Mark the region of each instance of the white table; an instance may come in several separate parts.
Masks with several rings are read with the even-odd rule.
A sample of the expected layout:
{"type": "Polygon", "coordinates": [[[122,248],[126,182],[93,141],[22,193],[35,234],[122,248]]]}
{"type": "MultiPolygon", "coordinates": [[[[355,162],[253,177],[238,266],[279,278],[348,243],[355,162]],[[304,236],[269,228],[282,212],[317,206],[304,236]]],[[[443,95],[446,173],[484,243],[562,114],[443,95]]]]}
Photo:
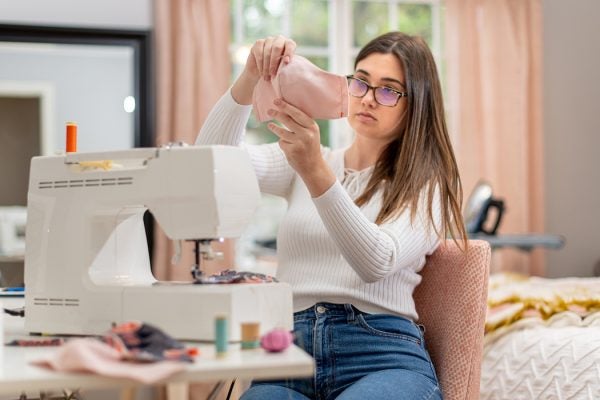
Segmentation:
{"type": "MultiPolygon", "coordinates": [[[[241,350],[239,345],[230,345],[227,356],[216,358],[214,345],[193,345],[200,349],[200,354],[193,364],[189,364],[185,370],[161,382],[166,385],[225,380],[230,379],[272,379],[313,376],[314,367],[313,359],[298,347],[292,346],[282,353],[269,353],[261,349],[241,350]]],[[[60,373],[32,365],[28,362],[58,349],[54,347],[16,347],[4,346],[0,374],[0,394],[18,395],[23,390],[31,391],[73,389],[130,388],[143,385],[130,379],[120,379],[88,374],[72,373],[60,373]]],[[[3,313],[3,322],[6,342],[16,338],[26,338],[23,318],[9,316],[3,313]]],[[[24,298],[12,298],[4,297],[0,299],[4,308],[14,308],[22,306],[24,298]]]]}

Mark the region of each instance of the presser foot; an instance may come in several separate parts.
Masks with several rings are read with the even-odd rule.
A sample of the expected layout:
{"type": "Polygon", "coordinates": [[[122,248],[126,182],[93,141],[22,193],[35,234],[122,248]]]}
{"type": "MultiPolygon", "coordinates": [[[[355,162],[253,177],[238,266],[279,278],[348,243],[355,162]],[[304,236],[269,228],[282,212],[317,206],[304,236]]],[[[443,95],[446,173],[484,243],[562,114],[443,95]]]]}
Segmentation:
{"type": "Polygon", "coordinates": [[[191,274],[194,281],[194,283],[202,283],[202,279],[204,276],[204,274],[199,267],[199,265],[195,264],[190,268],[190,270],[191,274]]]}

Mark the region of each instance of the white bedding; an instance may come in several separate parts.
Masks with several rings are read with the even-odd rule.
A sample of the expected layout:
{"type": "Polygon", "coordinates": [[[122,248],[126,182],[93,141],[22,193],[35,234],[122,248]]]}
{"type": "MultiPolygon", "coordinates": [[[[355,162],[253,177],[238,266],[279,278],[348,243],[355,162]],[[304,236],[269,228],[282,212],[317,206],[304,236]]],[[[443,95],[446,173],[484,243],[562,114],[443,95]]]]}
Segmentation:
{"type": "MultiPolygon", "coordinates": [[[[565,291],[553,293],[549,301],[538,295],[544,288],[539,285],[540,281],[536,279],[534,290],[516,290],[505,297],[513,297],[513,303],[495,313],[494,318],[488,317],[488,331],[485,337],[481,377],[481,399],[488,400],[497,399],[600,400],[600,311],[592,311],[597,309],[597,280],[588,280],[587,284],[592,283],[592,296],[587,290],[585,301],[577,301],[587,307],[572,307],[575,311],[559,311],[547,319],[539,317],[556,309],[568,309],[565,299],[572,299],[572,296],[564,296],[565,291]],[[523,313],[519,310],[525,305],[538,311],[523,313]],[[516,315],[519,320],[498,326],[497,321],[506,320],[514,321],[516,315]],[[522,317],[528,313],[533,315],[529,317],[522,317]]],[[[496,288],[503,291],[514,290],[510,285],[496,288]]],[[[498,295],[497,289],[491,296],[498,295]]],[[[556,285],[562,282],[552,283],[556,285]]]]}
{"type": "Polygon", "coordinates": [[[600,327],[582,327],[548,328],[540,327],[513,332],[491,345],[485,350],[482,368],[481,399],[578,399],[595,400],[600,399],[600,327]]]}

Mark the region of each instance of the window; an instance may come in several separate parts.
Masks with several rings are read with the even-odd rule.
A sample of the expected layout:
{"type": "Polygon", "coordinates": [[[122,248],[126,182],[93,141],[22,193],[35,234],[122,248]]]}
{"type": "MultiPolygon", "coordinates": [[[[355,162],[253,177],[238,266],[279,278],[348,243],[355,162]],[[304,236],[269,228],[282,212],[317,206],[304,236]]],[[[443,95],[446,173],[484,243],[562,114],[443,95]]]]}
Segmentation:
{"type": "MultiPolygon", "coordinates": [[[[231,52],[233,64],[233,79],[241,72],[252,44],[258,39],[279,34],[293,38],[298,44],[297,53],[304,56],[323,69],[345,75],[353,72],[353,60],[362,46],[377,35],[393,30],[399,30],[410,34],[422,36],[428,43],[440,66],[441,17],[440,12],[441,0],[231,0],[231,52]]],[[[332,147],[340,147],[350,143],[351,137],[349,128],[344,121],[317,121],[321,129],[321,142],[332,147]]],[[[257,142],[272,142],[278,140],[264,125],[251,118],[248,125],[248,130],[257,142]]]]}
{"type": "MultiPolygon", "coordinates": [[[[428,43],[439,64],[441,21],[440,9],[442,0],[231,0],[231,35],[232,41],[230,49],[233,65],[233,79],[241,73],[252,45],[257,39],[280,34],[294,39],[298,46],[296,52],[310,60],[322,69],[345,75],[353,72],[353,61],[361,47],[377,35],[393,30],[399,30],[410,34],[422,36],[428,43]]],[[[254,221],[237,243],[236,262],[238,267],[273,274],[273,255],[264,247],[256,243],[273,241],[276,235],[278,223],[286,208],[284,200],[270,196],[264,196],[261,206],[255,215],[254,221]]],[[[345,120],[317,121],[321,130],[321,143],[336,149],[350,144],[353,135],[345,120]]],[[[266,124],[260,124],[252,116],[248,123],[246,141],[254,143],[275,142],[278,138],[266,128],[266,124]]]]}

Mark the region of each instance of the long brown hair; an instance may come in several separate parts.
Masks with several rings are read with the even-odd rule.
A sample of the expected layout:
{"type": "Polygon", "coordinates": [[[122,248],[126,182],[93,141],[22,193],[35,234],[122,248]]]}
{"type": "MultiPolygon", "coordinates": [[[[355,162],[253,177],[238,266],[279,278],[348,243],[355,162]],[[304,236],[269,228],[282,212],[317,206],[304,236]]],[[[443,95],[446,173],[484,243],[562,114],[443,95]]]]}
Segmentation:
{"type": "Polygon", "coordinates": [[[355,201],[358,206],[366,204],[382,185],[384,189],[381,209],[375,222],[380,224],[396,217],[409,207],[412,221],[416,214],[420,195],[423,189],[428,188],[427,204],[429,221],[438,236],[443,239],[448,232],[455,240],[462,239],[462,248],[466,249],[467,237],[461,212],[462,196],[462,186],[455,157],[449,137],[445,120],[441,87],[434,59],[429,48],[422,38],[398,32],[389,32],[374,39],[361,49],[355,61],[355,67],[362,60],[374,53],[393,54],[403,65],[406,79],[407,105],[403,126],[397,138],[382,151],[375,165],[374,170],[365,190],[355,201]],[[437,186],[439,190],[442,218],[440,230],[435,224],[432,211],[432,204],[437,186]]]}

